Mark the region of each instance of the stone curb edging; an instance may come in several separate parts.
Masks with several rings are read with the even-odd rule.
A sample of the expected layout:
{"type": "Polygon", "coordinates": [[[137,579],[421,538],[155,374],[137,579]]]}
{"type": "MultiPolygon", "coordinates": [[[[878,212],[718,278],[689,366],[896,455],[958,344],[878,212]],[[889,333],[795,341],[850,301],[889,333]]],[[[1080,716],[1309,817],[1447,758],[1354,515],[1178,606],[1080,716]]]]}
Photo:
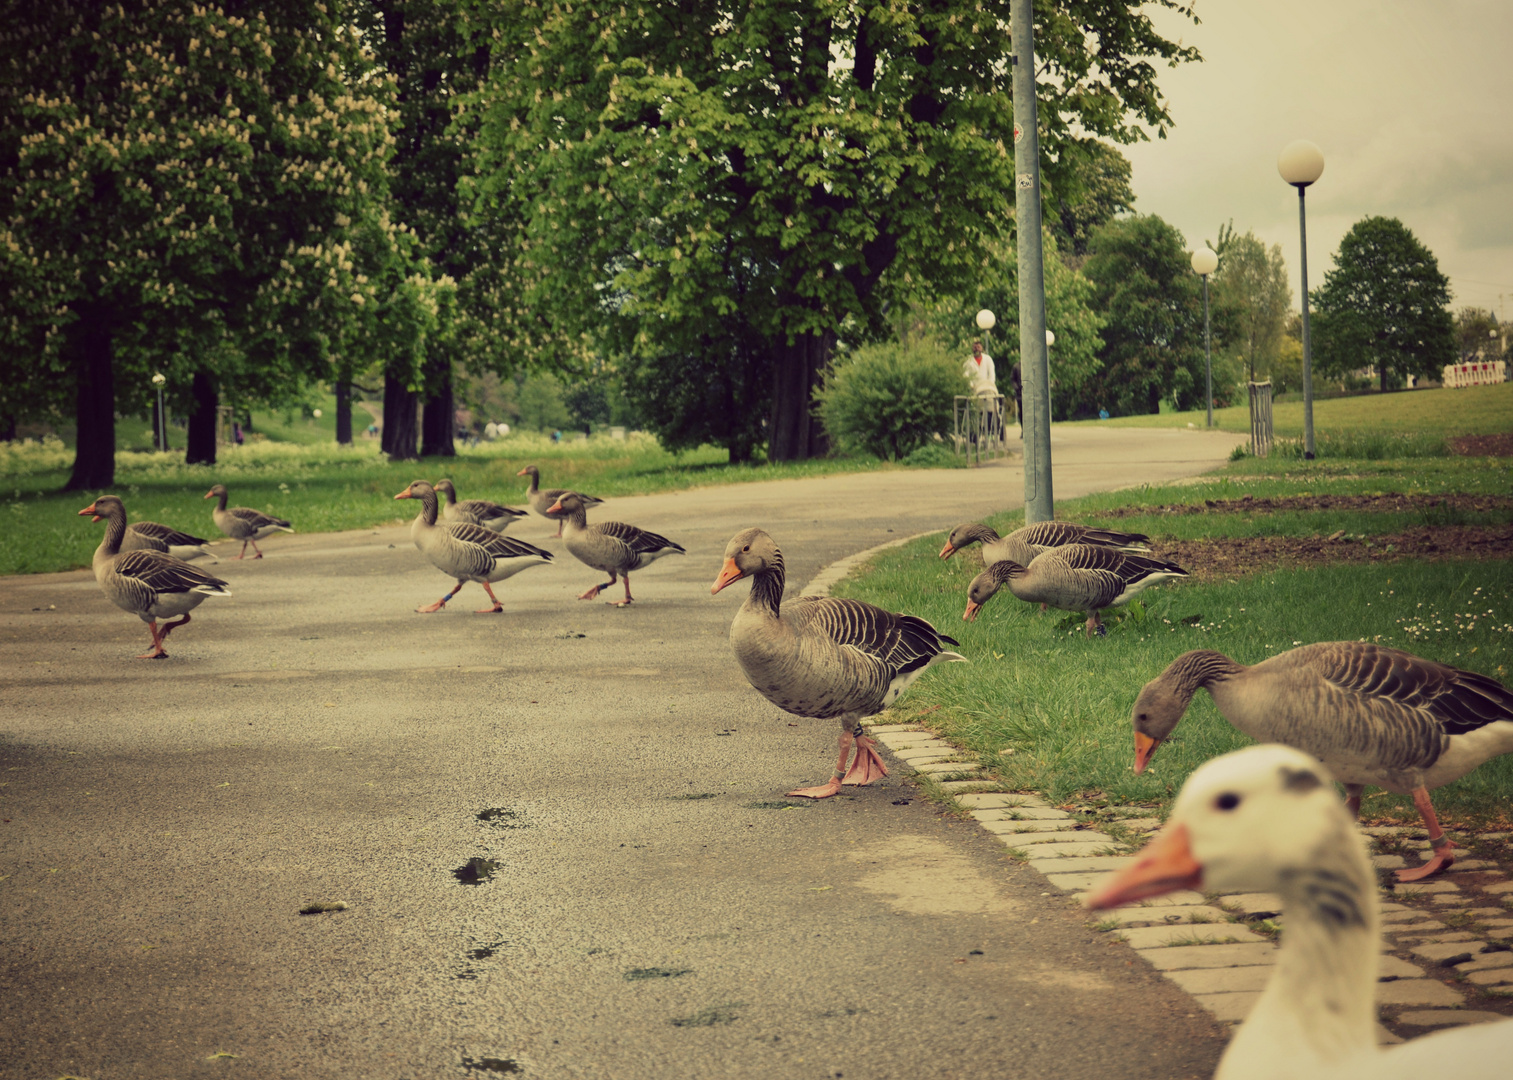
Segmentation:
{"type": "MultiPolygon", "coordinates": [[[[1460,848],[1451,875],[1384,894],[1382,908],[1383,949],[1378,987],[1378,1005],[1419,1007],[1396,1015],[1397,1023],[1425,1029],[1504,1019],[1500,1014],[1467,1008],[1462,992],[1442,980],[1453,972],[1474,986],[1513,992],[1513,910],[1475,906],[1451,877],[1474,878],[1484,904],[1513,896],[1513,880],[1495,863],[1471,858],[1460,848]],[[1447,910],[1431,912],[1395,901],[1422,897],[1447,910]],[[1390,953],[1408,952],[1417,964],[1390,953]],[[1433,916],[1455,915],[1450,924],[1433,916]],[[1459,928],[1473,924],[1479,933],[1459,928]]],[[[1098,929],[1116,934],[1219,1021],[1240,1022],[1249,1013],[1269,977],[1278,950],[1269,933],[1258,933],[1244,923],[1261,919],[1264,932],[1274,930],[1281,922],[1280,901],[1269,894],[1220,895],[1213,904],[1200,892],[1183,891],[1112,912],[1099,919],[1098,929]]],[[[929,781],[1061,892],[1079,900],[1102,877],[1132,862],[1127,845],[1033,795],[998,790],[975,756],[917,724],[887,724],[883,713],[863,720],[872,735],[917,775],[929,781]]],[[[824,566],[800,595],[825,595],[859,565],[878,553],[945,530],[930,530],[880,544],[824,566]]],[[[1160,819],[1133,816],[1119,822],[1124,829],[1148,835],[1160,827],[1160,819]]],[[[1389,828],[1365,829],[1374,851],[1382,838],[1413,835],[1413,829],[1389,828]]],[[[1372,862],[1382,868],[1406,865],[1402,854],[1376,854],[1372,862]]],[[[1403,1040],[1379,1023],[1379,1040],[1385,1043],[1403,1040]]]]}

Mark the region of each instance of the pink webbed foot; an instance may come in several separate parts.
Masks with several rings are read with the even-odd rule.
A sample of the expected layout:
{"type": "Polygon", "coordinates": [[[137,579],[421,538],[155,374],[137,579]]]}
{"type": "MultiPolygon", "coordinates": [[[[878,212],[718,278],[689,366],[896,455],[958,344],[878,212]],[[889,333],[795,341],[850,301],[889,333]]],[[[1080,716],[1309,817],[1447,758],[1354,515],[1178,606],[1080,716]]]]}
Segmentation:
{"type": "Polygon", "coordinates": [[[145,654],[139,654],[136,658],[143,659],[164,659],[168,658],[168,654],[159,646],[156,652],[145,654]]]}
{"type": "Polygon", "coordinates": [[[429,605],[422,606],[414,610],[418,613],[434,613],[445,607],[445,600],[440,600],[429,605]]]}
{"type": "Polygon", "coordinates": [[[597,598],[603,586],[595,585],[585,592],[576,598],[580,600],[591,600],[597,598]]]}
{"type": "Polygon", "coordinates": [[[474,613],[480,614],[499,613],[503,612],[502,604],[496,602],[494,606],[490,608],[480,609],[476,609],[474,613]]]}
{"type": "Polygon", "coordinates": [[[841,778],[833,778],[830,782],[823,786],[793,790],[786,793],[789,797],[800,797],[818,799],[831,797],[839,793],[841,786],[841,778]]]}
{"type": "Polygon", "coordinates": [[[888,775],[888,770],[875,749],[875,745],[871,739],[865,736],[857,736],[855,758],[842,780],[843,784],[861,786],[869,784],[888,775]]]}
{"type": "Polygon", "coordinates": [[[606,601],[606,604],[610,606],[622,607],[629,606],[633,602],[631,598],[627,598],[620,601],[606,601]]]}
{"type": "Polygon", "coordinates": [[[1436,850],[1435,854],[1421,868],[1400,870],[1396,872],[1396,880],[1402,884],[1424,880],[1448,869],[1456,861],[1450,844],[1446,844],[1443,848],[1436,850]]]}

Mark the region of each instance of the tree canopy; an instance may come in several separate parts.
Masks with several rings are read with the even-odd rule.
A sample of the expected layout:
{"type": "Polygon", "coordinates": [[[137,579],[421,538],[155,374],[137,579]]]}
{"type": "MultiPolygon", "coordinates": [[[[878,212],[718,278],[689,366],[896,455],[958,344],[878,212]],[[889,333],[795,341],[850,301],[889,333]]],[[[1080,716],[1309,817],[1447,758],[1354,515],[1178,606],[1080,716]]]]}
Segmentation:
{"type": "Polygon", "coordinates": [[[1457,351],[1449,305],[1449,283],[1431,252],[1398,219],[1373,216],[1358,221],[1341,241],[1333,268],[1309,298],[1317,317],[1312,321],[1314,359],[1321,373],[1343,377],[1359,369],[1375,369],[1382,391],[1401,385],[1408,375],[1438,377],[1444,365],[1456,362],[1457,351]]]}
{"type": "Polygon", "coordinates": [[[1220,334],[1226,345],[1243,360],[1247,381],[1271,376],[1280,354],[1291,304],[1291,295],[1280,245],[1274,245],[1269,249],[1250,231],[1238,236],[1231,229],[1221,229],[1219,242],[1212,247],[1220,257],[1218,269],[1213,276],[1213,305],[1216,324],[1222,327],[1220,334]]]}
{"type": "MultiPolygon", "coordinates": [[[[519,258],[517,304],[546,314],[560,334],[592,340],[615,357],[732,356],[752,363],[735,381],[757,386],[760,362],[771,371],[767,396],[746,403],[748,415],[766,412],[769,458],[806,458],[822,445],[809,410],[817,378],[841,332],[860,339],[883,332],[887,307],[929,286],[962,293],[983,270],[985,242],[1008,235],[1013,172],[1007,4],[947,0],[924,9],[830,0],[804,5],[765,0],[694,5],[645,0],[631,7],[588,5],[479,7],[496,43],[483,148],[486,193],[519,227],[511,243],[519,258]],[[709,335],[750,337],[736,349],[701,344],[709,335]]],[[[1042,144],[1047,181],[1072,202],[1082,194],[1077,151],[1088,137],[1130,141],[1170,121],[1155,80],[1156,64],[1198,59],[1195,50],[1159,36],[1139,2],[1074,1],[1036,6],[1042,144]]],[[[1161,0],[1159,5],[1192,18],[1190,5],[1161,0]]]]}

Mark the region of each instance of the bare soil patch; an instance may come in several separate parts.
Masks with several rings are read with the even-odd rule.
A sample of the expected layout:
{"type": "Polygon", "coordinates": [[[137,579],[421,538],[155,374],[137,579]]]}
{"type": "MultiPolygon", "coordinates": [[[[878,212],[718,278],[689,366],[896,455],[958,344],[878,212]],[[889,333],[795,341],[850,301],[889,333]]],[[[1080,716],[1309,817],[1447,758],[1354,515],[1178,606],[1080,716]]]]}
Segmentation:
{"type": "Polygon", "coordinates": [[[1417,495],[1386,493],[1369,495],[1308,495],[1277,497],[1256,497],[1248,495],[1238,499],[1206,500],[1202,503],[1170,504],[1148,507],[1124,507],[1102,513],[1100,517],[1121,518],[1139,516],[1180,516],[1211,513],[1243,513],[1289,511],[1319,511],[1330,510],[1363,512],[1488,511],[1513,508],[1513,497],[1468,494],[1417,495]]]}
{"type": "Polygon", "coordinates": [[[1342,535],[1303,537],[1251,537],[1172,541],[1160,543],[1160,557],[1177,563],[1199,580],[1227,578],[1268,570],[1345,563],[1357,564],[1390,562],[1406,559],[1438,561],[1456,559],[1488,560],[1513,558],[1513,526],[1473,526],[1417,527],[1395,533],[1374,535],[1363,539],[1342,535]]]}
{"type": "Polygon", "coordinates": [[[1513,432],[1504,434],[1459,437],[1448,440],[1448,446],[1456,455],[1471,456],[1513,457],[1513,432]]]}

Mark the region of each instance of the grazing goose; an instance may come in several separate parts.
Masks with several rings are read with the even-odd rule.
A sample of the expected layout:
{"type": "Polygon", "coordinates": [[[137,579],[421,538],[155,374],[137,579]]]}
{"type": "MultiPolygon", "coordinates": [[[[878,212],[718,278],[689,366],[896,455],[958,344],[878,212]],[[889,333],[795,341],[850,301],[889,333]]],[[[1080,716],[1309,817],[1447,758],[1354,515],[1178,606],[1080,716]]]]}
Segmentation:
{"type": "Polygon", "coordinates": [[[526,516],[526,512],[506,507],[489,501],[473,499],[458,501],[453,482],[449,479],[443,479],[436,482],[434,489],[445,500],[442,515],[448,523],[468,523],[482,526],[496,532],[503,532],[517,519],[526,516]]]}
{"type": "Polygon", "coordinates": [[[422,508],[412,527],[412,537],[417,547],[436,567],[457,580],[456,588],[436,602],[416,609],[417,613],[433,613],[440,610],[469,581],[476,581],[485,588],[494,606],[474,613],[503,613],[502,605],[492,590],[491,583],[503,580],[533,566],[551,563],[553,554],[470,522],[437,525],[439,505],[435,489],[427,481],[415,480],[394,499],[421,499],[422,508]]]}
{"type": "Polygon", "coordinates": [[[591,588],[579,596],[580,600],[596,598],[600,591],[614,585],[617,573],[623,576],[625,596],[623,601],[606,602],[618,607],[632,604],[628,572],[640,569],[664,555],[686,553],[684,548],[662,536],[624,523],[604,522],[589,526],[586,520],[586,501],[579,493],[566,492],[547,509],[549,514],[560,515],[566,530],[562,534],[568,551],[587,565],[610,574],[609,581],[591,588]]]}
{"type": "Polygon", "coordinates": [[[1487,676],[1450,667],[1394,649],[1363,642],[1326,642],[1294,648],[1248,668],[1211,649],[1186,652],[1141,690],[1133,710],[1136,774],[1144,770],[1158,746],[1174,730],[1199,687],[1207,688],[1219,712],[1238,730],[1258,741],[1291,745],[1320,758],[1346,788],[1351,813],[1358,813],[1362,788],[1368,784],[1411,796],[1425,824],[1435,855],[1420,869],[1398,871],[1400,881],[1415,881],[1439,872],[1454,863],[1452,845],[1440,829],[1428,792],[1467,774],[1490,758],[1513,751],[1513,692],[1487,676]]]}
{"type": "Polygon", "coordinates": [[[93,571],[105,595],[120,608],[135,614],[150,626],[153,651],[137,658],[159,659],[168,657],[163,645],[172,630],[190,622],[190,612],[208,596],[232,596],[225,581],[170,555],[150,550],[121,551],[127,528],[127,517],[124,505],[117,495],[103,495],[79,512],[79,516],[91,515],[94,522],[107,521],[105,535],[93,558],[93,571]],[[181,617],[158,628],[157,619],[181,617]]]}
{"type": "Polygon", "coordinates": [[[1052,549],[1036,557],[1026,566],[1007,558],[991,565],[971,581],[964,621],[974,621],[980,609],[1005,583],[1018,599],[1070,611],[1087,612],[1086,636],[1107,634],[1098,614],[1102,609],[1129,601],[1149,586],[1167,579],[1187,576],[1187,571],[1172,563],[1121,552],[1113,548],[1081,544],[1074,544],[1052,549]]]}
{"type": "Polygon", "coordinates": [[[155,522],[145,521],[129,522],[121,547],[123,551],[148,550],[171,555],[186,560],[201,555],[209,556],[213,561],[217,561],[206,545],[209,541],[155,522]]]}
{"type": "Polygon", "coordinates": [[[1046,521],[1022,527],[1002,537],[990,527],[981,523],[964,523],[954,528],[939,554],[942,559],[949,558],[958,551],[976,542],[982,542],[981,554],[984,567],[999,561],[1009,560],[1026,565],[1045,551],[1073,544],[1085,544],[1111,548],[1130,554],[1149,552],[1149,537],[1143,534],[1121,532],[1094,528],[1061,521],[1046,521]]]}
{"type": "Polygon", "coordinates": [[[203,498],[217,498],[218,502],[212,513],[215,524],[227,535],[233,539],[243,541],[243,547],[236,559],[244,558],[247,545],[251,543],[257,559],[264,558],[255,541],[277,531],[294,532],[289,522],[246,507],[227,507],[228,492],[223,484],[215,484],[203,498]]]}
{"type": "Polygon", "coordinates": [[[822,786],[791,791],[788,795],[819,799],[836,795],[842,784],[863,785],[888,774],[871,738],[862,733],[861,718],[876,713],[893,701],[926,669],[937,662],[966,661],[965,656],[943,649],[942,644],[958,644],[919,617],[897,614],[867,603],[850,599],[800,597],[781,607],[786,575],[782,554],[768,533],[753,527],[733,537],[726,547],[723,568],[711,589],[712,595],[745,576],[753,579],[750,594],[733,621],[729,637],[737,659],[750,684],[772,703],[794,715],[821,719],[840,718],[839,756],[832,779],[822,786]],[[857,754],[847,769],[853,743],[857,754]]]}
{"type": "Polygon", "coordinates": [[[1377,1047],[1375,998],[1379,948],[1377,884],[1363,844],[1319,761],[1289,746],[1248,747],[1205,762],[1185,783],[1165,828],[1137,856],[1135,862],[1094,888],[1085,904],[1098,911],[1185,889],[1222,892],[1268,892],[1281,896],[1286,926],[1276,966],[1266,988],[1227,1047],[1214,1080],[1410,1080],[1434,1076],[1479,1080],[1507,1077],[1513,1053],[1513,1019],[1443,1031],[1384,1049],[1377,1047]]]}
{"type": "Polygon", "coordinates": [[[563,521],[567,515],[551,509],[561,497],[570,494],[576,495],[585,507],[601,505],[604,500],[578,492],[573,492],[566,489],[539,489],[539,469],[534,465],[529,465],[519,471],[516,476],[529,476],[530,480],[525,493],[529,505],[533,511],[542,516],[558,522],[557,538],[563,537],[564,533],[563,521]]]}

